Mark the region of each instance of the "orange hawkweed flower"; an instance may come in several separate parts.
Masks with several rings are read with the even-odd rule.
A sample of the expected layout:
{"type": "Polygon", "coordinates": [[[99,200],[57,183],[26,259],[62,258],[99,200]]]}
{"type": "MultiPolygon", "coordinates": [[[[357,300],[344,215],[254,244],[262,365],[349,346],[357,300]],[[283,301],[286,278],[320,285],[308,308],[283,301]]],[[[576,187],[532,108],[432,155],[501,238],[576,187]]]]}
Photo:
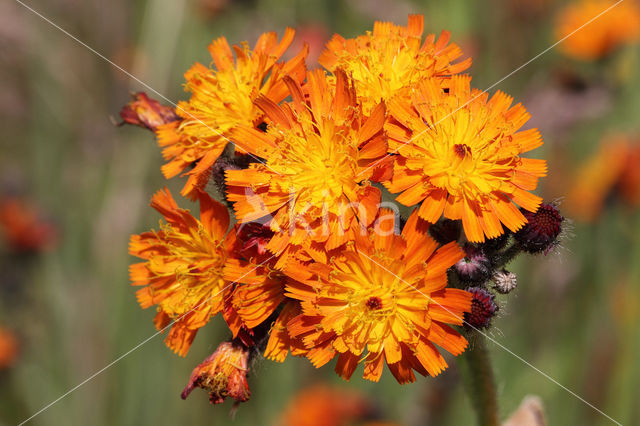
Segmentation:
{"type": "Polygon", "coordinates": [[[278,102],[289,96],[282,79],[285,74],[303,81],[306,70],[304,61],[308,50],[306,46],[293,58],[285,63],[277,63],[293,40],[295,31],[288,28],[279,44],[275,32],[264,33],[251,51],[246,43],[232,46],[236,56],[235,64],[232,50],[225,37],[218,38],[208,47],[216,69],[210,69],[197,62],[186,74],[186,90],[192,93],[189,102],[179,102],[176,112],[184,120],[159,127],[157,131],[159,145],[163,148],[163,155],[168,162],[161,168],[166,178],[172,178],[196,162],[195,168],[187,173],[189,178],[181,194],[196,199],[198,190],[208,181],[209,170],[226,146],[229,139],[229,130],[238,125],[258,126],[262,121],[263,112],[253,104],[253,100],[259,95],[265,95],[278,102]]]}
{"type": "Polygon", "coordinates": [[[632,1],[621,2],[613,7],[613,2],[606,0],[580,0],[566,6],[557,16],[555,31],[555,37],[559,40],[572,34],[562,42],[560,48],[566,54],[577,59],[588,61],[599,59],[609,54],[622,45],[637,42],[640,37],[640,8],[632,1]],[[584,25],[589,22],[588,27],[575,31],[584,25]]]}
{"type": "Polygon", "coordinates": [[[15,361],[17,357],[18,353],[18,342],[15,336],[11,331],[4,329],[0,327],[0,370],[11,366],[15,361]]]}
{"type": "Polygon", "coordinates": [[[250,350],[241,343],[234,341],[228,341],[220,344],[214,353],[208,357],[194,369],[187,385],[180,396],[185,400],[196,387],[201,387],[209,392],[211,404],[221,404],[227,397],[231,397],[238,403],[249,400],[250,392],[247,380],[250,350]]]}
{"type": "Polygon", "coordinates": [[[309,351],[307,356],[317,368],[339,355],[335,371],[346,380],[350,378],[360,361],[364,361],[364,379],[379,381],[385,361],[399,383],[415,382],[413,369],[422,374],[435,376],[446,368],[447,364],[434,343],[455,355],[462,353],[467,345],[466,339],[447,324],[462,325],[464,313],[471,308],[471,294],[463,290],[448,288],[446,270],[463,257],[465,252],[455,243],[450,243],[438,249],[438,245],[428,234],[428,223],[421,220],[415,212],[410,216],[400,235],[394,234],[395,224],[390,211],[382,209],[375,226],[369,228],[368,236],[357,233],[354,244],[348,245],[340,255],[332,257],[327,263],[298,264],[289,262],[283,272],[293,279],[287,283],[285,296],[300,300],[303,313],[288,322],[290,336],[302,338],[309,351]]]}
{"type": "Polygon", "coordinates": [[[595,220],[601,212],[607,198],[613,194],[619,195],[631,208],[637,208],[640,204],[640,172],[638,168],[640,161],[640,145],[633,145],[627,136],[617,135],[604,139],[596,153],[581,166],[576,174],[573,184],[567,196],[567,206],[572,216],[579,220],[589,222],[595,220]]]}
{"type": "Polygon", "coordinates": [[[40,213],[37,208],[25,201],[17,198],[7,197],[0,200],[0,236],[5,240],[7,247],[16,252],[25,253],[32,253],[44,251],[52,247],[58,241],[58,230],[50,223],[42,219],[40,213]]]}
{"type": "Polygon", "coordinates": [[[255,103],[265,114],[270,123],[265,133],[246,126],[238,126],[232,133],[232,137],[242,149],[265,159],[265,163],[253,163],[245,170],[226,170],[227,198],[232,202],[238,221],[244,223],[259,220],[269,220],[271,228],[276,234],[267,245],[268,250],[278,255],[291,245],[299,245],[317,242],[324,244],[328,250],[338,247],[348,240],[351,227],[359,220],[367,225],[374,219],[380,199],[380,191],[369,184],[368,179],[383,176],[387,168],[383,161],[376,167],[367,167],[385,155],[387,148],[383,132],[385,109],[382,104],[378,105],[368,117],[363,116],[358,106],[353,88],[345,74],[338,70],[335,87],[331,86],[323,71],[308,73],[307,97],[300,85],[292,79],[284,78],[292,94],[292,102],[280,107],[266,97],[259,96],[255,103]]]}
{"type": "Polygon", "coordinates": [[[530,116],[521,104],[511,107],[512,98],[499,91],[489,100],[487,94],[470,87],[470,76],[453,76],[448,93],[443,91],[438,81],[430,78],[416,86],[410,106],[398,98],[389,101],[389,112],[397,122],[389,122],[385,128],[390,139],[389,148],[391,153],[397,153],[392,181],[384,183],[392,193],[400,193],[395,200],[409,207],[421,203],[418,213],[421,218],[433,223],[443,215],[451,219],[461,219],[466,237],[474,243],[503,234],[503,224],[512,231],[518,231],[527,221],[514,203],[531,212],[538,208],[541,198],[527,191],[536,189],[538,178],[546,175],[547,168],[545,160],[522,158],[520,154],[541,146],[543,142],[537,128],[517,132],[530,116]]]}
{"type": "Polygon", "coordinates": [[[161,125],[180,120],[172,107],[160,104],[157,100],[150,98],[143,92],[132,94],[132,100],[121,109],[120,115],[123,120],[123,124],[130,124],[145,128],[154,131],[161,125]]]}
{"type": "Polygon", "coordinates": [[[471,58],[455,63],[451,63],[462,55],[461,49],[454,43],[449,44],[450,33],[444,30],[437,42],[435,35],[430,33],[422,43],[424,20],[423,15],[409,15],[407,27],[397,26],[388,22],[375,22],[373,31],[352,39],[345,39],[337,34],[327,43],[327,47],[319,59],[319,63],[332,72],[342,69],[354,79],[358,96],[363,105],[363,110],[367,113],[376,105],[382,101],[387,101],[394,96],[408,96],[415,85],[422,80],[433,77],[439,78],[444,86],[450,76],[466,70],[471,64],[471,58]]]}
{"type": "Polygon", "coordinates": [[[131,236],[129,253],[147,261],[130,265],[130,276],[133,286],[145,286],[137,291],[137,300],[144,309],[158,304],[158,312],[154,321],[157,329],[162,330],[174,321],[165,341],[168,347],[182,356],[186,355],[198,329],[204,326],[211,317],[222,310],[228,286],[224,278],[223,268],[234,242],[234,233],[227,234],[229,216],[226,208],[205,194],[200,194],[200,220],[194,218],[188,210],[180,209],[167,189],[157,192],[152,199],[151,205],[164,216],[166,223],[161,222],[159,231],[152,231],[131,236]]]}
{"type": "Polygon", "coordinates": [[[318,384],[303,389],[295,394],[288,404],[277,424],[285,426],[335,426],[362,425],[365,420],[374,418],[377,411],[373,401],[369,401],[364,395],[351,390],[328,386],[324,384],[318,384]]]}

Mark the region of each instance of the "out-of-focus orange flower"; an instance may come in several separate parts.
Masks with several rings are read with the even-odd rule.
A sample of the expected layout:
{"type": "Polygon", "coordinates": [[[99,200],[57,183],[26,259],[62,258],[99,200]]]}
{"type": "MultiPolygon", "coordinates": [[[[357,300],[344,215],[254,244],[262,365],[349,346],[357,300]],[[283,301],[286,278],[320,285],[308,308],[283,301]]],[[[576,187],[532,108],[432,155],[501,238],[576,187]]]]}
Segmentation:
{"type": "Polygon", "coordinates": [[[297,31],[297,37],[292,46],[292,50],[296,51],[303,47],[305,43],[309,46],[309,53],[306,61],[308,67],[317,66],[317,62],[319,57],[322,52],[330,34],[326,25],[318,22],[319,23],[310,23],[301,27],[297,31]]]}
{"type": "Polygon", "coordinates": [[[0,327],[0,370],[11,366],[15,361],[18,355],[18,342],[14,334],[8,330],[0,327]]]}
{"type": "Polygon", "coordinates": [[[319,384],[301,390],[291,399],[277,424],[283,426],[338,426],[361,425],[376,412],[375,406],[363,395],[357,392],[336,387],[330,387],[323,384],[319,384]]]}
{"type": "Polygon", "coordinates": [[[247,376],[249,369],[249,349],[239,342],[233,341],[228,341],[220,344],[214,353],[208,357],[194,369],[187,385],[181,394],[182,399],[186,399],[195,387],[200,387],[209,392],[211,404],[221,404],[227,397],[231,397],[238,403],[249,400],[250,394],[247,376]]]}
{"type": "Polygon", "coordinates": [[[636,208],[640,207],[640,144],[635,144],[634,146],[630,146],[625,161],[625,165],[618,181],[618,189],[621,196],[631,207],[636,208]]]}
{"type": "Polygon", "coordinates": [[[640,144],[632,143],[628,137],[621,135],[616,135],[603,140],[597,152],[578,170],[572,186],[567,196],[567,208],[573,218],[588,222],[595,220],[602,210],[608,197],[613,194],[619,195],[630,207],[637,208],[640,204],[640,172],[638,166],[640,162],[640,144]]]}
{"type": "Polygon", "coordinates": [[[462,249],[454,242],[441,247],[427,234],[428,223],[420,219],[415,211],[409,218],[400,235],[393,233],[396,225],[392,212],[382,209],[378,220],[366,236],[356,232],[355,243],[324,263],[298,264],[292,261],[285,266],[284,273],[293,279],[286,284],[286,295],[301,302],[302,313],[288,322],[289,334],[294,337],[301,337],[308,350],[307,356],[317,369],[338,355],[335,372],[348,381],[360,362],[364,362],[364,379],[379,381],[385,361],[392,373],[401,384],[415,381],[414,369],[422,375],[436,376],[446,368],[447,364],[435,344],[455,355],[462,353],[467,345],[467,340],[447,324],[463,325],[463,314],[471,309],[471,294],[463,290],[447,288],[447,270],[465,255],[462,249]]]}
{"type": "Polygon", "coordinates": [[[389,111],[396,122],[390,121],[385,127],[390,139],[389,146],[390,152],[397,153],[392,181],[384,183],[391,193],[402,193],[395,199],[404,205],[413,206],[421,203],[418,213],[422,218],[434,224],[442,216],[456,220],[461,219],[468,241],[479,242],[504,234],[503,224],[514,233],[526,223],[525,217],[515,204],[529,211],[536,211],[542,199],[528,191],[536,189],[539,178],[546,175],[547,169],[545,160],[524,158],[519,155],[543,145],[542,139],[537,128],[517,132],[530,116],[521,104],[511,106],[513,98],[499,91],[490,100],[487,94],[470,88],[470,76],[453,76],[448,93],[443,91],[438,81],[433,79],[426,80],[417,85],[410,105],[397,98],[389,101],[389,111]]]}
{"type": "Polygon", "coordinates": [[[189,102],[179,102],[176,112],[184,120],[160,126],[157,132],[159,145],[163,148],[163,156],[169,162],[161,168],[166,178],[176,176],[195,162],[195,167],[185,174],[190,176],[181,194],[194,199],[208,179],[211,167],[225,148],[230,136],[229,131],[239,125],[253,127],[262,124],[264,112],[252,102],[260,95],[265,95],[275,102],[279,102],[289,95],[282,78],[287,75],[301,82],[304,78],[306,70],[304,61],[309,50],[305,47],[293,58],[285,63],[277,63],[294,39],[294,30],[287,29],[280,43],[275,32],[264,33],[251,51],[246,43],[233,46],[236,56],[235,64],[233,52],[226,39],[222,37],[214,41],[209,48],[216,69],[212,70],[197,62],[186,74],[186,90],[192,93],[189,102]]]}
{"type": "Polygon", "coordinates": [[[387,148],[383,133],[385,110],[382,104],[375,108],[369,116],[364,116],[358,106],[353,88],[345,73],[338,70],[335,87],[331,86],[322,70],[308,73],[307,96],[299,84],[291,79],[285,79],[292,93],[292,102],[280,107],[266,97],[257,97],[256,104],[265,114],[270,123],[265,133],[247,126],[239,126],[231,133],[234,141],[244,150],[265,159],[265,163],[253,163],[245,170],[226,170],[227,198],[232,202],[238,221],[243,223],[259,220],[270,220],[271,229],[276,233],[266,246],[270,252],[280,255],[287,249],[305,244],[318,243],[328,250],[341,246],[349,239],[351,230],[359,221],[367,225],[374,219],[380,199],[380,190],[369,184],[368,179],[380,179],[390,168],[382,161],[377,166],[373,163],[385,155],[387,148]]]}
{"type": "Polygon", "coordinates": [[[148,97],[144,92],[139,92],[132,95],[132,100],[121,109],[120,115],[124,123],[135,125],[155,131],[158,126],[176,121],[180,119],[176,114],[172,107],[162,105],[157,101],[148,97]]]}
{"type": "Polygon", "coordinates": [[[228,8],[230,4],[230,0],[197,0],[198,11],[205,17],[209,19],[213,18],[223,12],[228,8]]]}
{"type": "Polygon", "coordinates": [[[560,11],[556,20],[555,35],[558,40],[562,39],[570,34],[559,46],[567,55],[577,59],[589,61],[602,58],[620,46],[638,41],[640,37],[640,10],[634,1],[626,1],[620,2],[613,7],[614,2],[607,0],[578,0],[560,11]]]}
{"type": "Polygon", "coordinates": [[[428,78],[435,77],[445,87],[449,77],[465,70],[472,64],[470,58],[453,64],[463,53],[455,43],[448,44],[451,33],[443,31],[437,42],[434,34],[427,35],[423,43],[424,19],[422,15],[409,15],[407,27],[397,26],[388,22],[375,22],[373,31],[352,39],[345,39],[337,33],[327,44],[326,49],[317,61],[332,72],[342,69],[354,79],[358,97],[363,106],[364,113],[368,113],[381,101],[387,101],[394,96],[408,96],[417,83],[428,78]]]}
{"type": "Polygon", "coordinates": [[[0,200],[0,233],[10,249],[19,252],[39,252],[50,248],[57,242],[58,236],[57,229],[50,223],[42,220],[37,209],[32,205],[21,199],[9,197],[0,200]]]}
{"type": "Polygon", "coordinates": [[[133,286],[145,286],[137,291],[137,300],[144,309],[158,304],[158,313],[153,321],[159,331],[174,322],[165,341],[168,347],[182,356],[186,355],[198,329],[204,326],[211,317],[223,309],[224,299],[231,291],[224,277],[223,269],[235,240],[234,233],[228,233],[229,219],[227,209],[204,193],[200,194],[200,220],[194,218],[188,210],[180,209],[167,189],[154,194],[151,205],[163,215],[167,222],[160,224],[161,229],[131,236],[129,253],[147,261],[130,265],[130,276],[133,286]]]}

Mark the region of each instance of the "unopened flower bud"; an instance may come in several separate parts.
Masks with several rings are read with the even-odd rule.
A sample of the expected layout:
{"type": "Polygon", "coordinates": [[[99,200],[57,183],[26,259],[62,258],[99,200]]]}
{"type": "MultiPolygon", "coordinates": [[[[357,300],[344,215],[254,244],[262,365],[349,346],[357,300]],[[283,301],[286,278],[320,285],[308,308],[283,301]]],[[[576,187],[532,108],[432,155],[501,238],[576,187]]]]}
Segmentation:
{"type": "Polygon", "coordinates": [[[132,95],[132,100],[123,107],[120,112],[120,116],[124,120],[122,124],[130,124],[135,125],[155,131],[158,126],[172,122],[181,119],[176,114],[173,108],[169,106],[164,106],[157,101],[148,97],[144,92],[139,92],[132,95]]]}
{"type": "Polygon", "coordinates": [[[527,224],[515,234],[515,238],[523,250],[532,254],[544,252],[546,254],[557,245],[557,239],[562,229],[562,223],[564,219],[560,214],[559,210],[552,204],[542,203],[535,213],[526,211],[522,211],[528,222],[527,224]]]}
{"type": "Polygon", "coordinates": [[[442,244],[446,244],[453,241],[457,241],[460,236],[461,229],[460,225],[460,221],[453,220],[449,219],[444,219],[430,226],[429,231],[431,235],[438,243],[442,244]]]}
{"type": "Polygon", "coordinates": [[[481,249],[472,245],[468,244],[464,246],[465,257],[457,262],[453,267],[460,280],[465,283],[482,284],[490,277],[491,267],[490,261],[481,249]]]}
{"type": "MultiPolygon", "coordinates": [[[[252,161],[255,161],[254,157],[247,155],[233,155],[229,156],[222,156],[216,161],[210,170],[212,179],[216,186],[220,194],[226,201],[227,193],[227,188],[225,180],[226,179],[225,174],[227,170],[239,170],[247,168],[252,161]]],[[[231,205],[227,202],[229,206],[231,205]]]]}
{"type": "Polygon", "coordinates": [[[495,285],[492,287],[502,294],[506,294],[510,292],[517,287],[517,277],[514,273],[507,271],[503,269],[503,270],[495,272],[492,278],[495,285]]]}
{"type": "Polygon", "coordinates": [[[481,287],[470,287],[465,290],[472,293],[473,299],[472,297],[471,311],[464,314],[464,325],[466,329],[478,329],[487,328],[490,326],[491,320],[498,310],[498,307],[494,301],[495,295],[481,287]]]}
{"type": "Polygon", "coordinates": [[[186,399],[195,387],[201,387],[209,392],[211,404],[221,404],[227,397],[231,397],[237,402],[244,402],[249,399],[250,393],[247,378],[248,370],[249,350],[240,342],[228,341],[220,344],[214,353],[206,359],[193,370],[189,382],[181,394],[182,399],[186,399]]]}
{"type": "Polygon", "coordinates": [[[488,239],[483,243],[479,246],[487,253],[492,253],[503,249],[507,244],[512,231],[507,230],[503,234],[499,236],[494,238],[488,239]]]}

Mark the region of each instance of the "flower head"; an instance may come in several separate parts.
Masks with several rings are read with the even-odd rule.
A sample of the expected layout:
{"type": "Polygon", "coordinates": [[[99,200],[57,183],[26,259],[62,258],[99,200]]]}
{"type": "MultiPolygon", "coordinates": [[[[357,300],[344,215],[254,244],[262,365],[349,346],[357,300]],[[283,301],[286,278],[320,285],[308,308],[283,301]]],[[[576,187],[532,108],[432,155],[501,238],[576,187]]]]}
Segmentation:
{"type": "Polygon", "coordinates": [[[498,307],[494,301],[495,295],[481,287],[470,287],[466,290],[472,294],[472,300],[470,312],[465,312],[464,317],[464,322],[465,328],[476,330],[489,327],[491,323],[491,320],[498,310],[498,307]]]}
{"type": "Polygon", "coordinates": [[[161,125],[173,122],[181,119],[176,114],[173,108],[168,106],[164,106],[157,101],[148,97],[145,92],[139,92],[132,95],[132,100],[121,109],[120,115],[124,123],[135,125],[155,131],[161,125]]]}
{"type": "Polygon", "coordinates": [[[333,72],[341,68],[354,79],[358,96],[362,103],[365,112],[369,112],[378,102],[390,100],[394,96],[408,96],[414,86],[424,79],[435,77],[445,87],[450,76],[463,71],[471,65],[471,59],[452,63],[463,54],[456,44],[448,44],[450,33],[443,31],[437,42],[435,35],[429,34],[423,42],[424,19],[422,15],[409,15],[407,27],[397,26],[388,22],[375,22],[373,31],[352,39],[345,39],[339,35],[334,35],[319,59],[320,64],[333,72]]]}
{"type": "Polygon", "coordinates": [[[428,224],[413,214],[404,227],[401,235],[394,234],[394,215],[383,209],[375,226],[369,229],[368,235],[357,234],[355,242],[325,263],[288,264],[283,271],[291,278],[286,287],[288,297],[300,300],[302,314],[288,322],[290,335],[301,337],[309,350],[307,356],[315,366],[319,367],[338,355],[336,373],[349,380],[360,361],[364,361],[364,378],[378,382],[385,362],[400,384],[415,381],[413,369],[424,375],[437,375],[448,366],[434,344],[456,355],[460,354],[467,347],[467,340],[447,324],[461,325],[464,312],[470,310],[471,294],[462,290],[447,288],[446,270],[465,255],[456,243],[450,243],[438,249],[438,244],[427,235],[428,224]]]}
{"type": "Polygon", "coordinates": [[[179,102],[176,112],[183,120],[162,126],[157,131],[159,144],[163,149],[163,155],[168,162],[161,170],[168,179],[177,175],[196,161],[196,167],[188,172],[189,180],[181,193],[195,199],[198,191],[206,182],[209,170],[227,145],[230,130],[238,125],[257,126],[262,122],[263,112],[252,102],[260,95],[265,95],[279,103],[289,94],[281,77],[288,75],[301,81],[305,74],[304,60],[308,49],[304,47],[298,55],[285,63],[277,63],[293,40],[294,31],[288,28],[279,43],[275,32],[264,33],[251,51],[246,43],[233,46],[236,56],[235,64],[233,52],[226,39],[222,37],[214,41],[209,48],[216,70],[210,69],[197,62],[185,75],[187,91],[192,93],[189,102],[179,102]]]}
{"type": "Polygon", "coordinates": [[[371,419],[376,412],[374,404],[363,395],[354,391],[335,387],[331,387],[323,384],[319,384],[304,389],[296,393],[294,398],[289,403],[279,423],[284,426],[344,426],[354,424],[360,424],[364,420],[371,419]]]}
{"type": "Polygon", "coordinates": [[[44,251],[52,247],[56,242],[58,238],[58,230],[50,223],[42,219],[40,213],[35,207],[24,200],[11,197],[7,197],[0,200],[0,235],[5,240],[7,247],[14,251],[21,253],[31,253],[44,251]]]}
{"type": "Polygon", "coordinates": [[[368,168],[372,162],[385,155],[387,149],[382,131],[385,112],[383,104],[376,107],[370,116],[363,116],[357,104],[353,88],[344,73],[338,71],[335,87],[331,86],[323,72],[309,72],[305,95],[301,86],[292,79],[285,79],[292,94],[292,102],[281,107],[265,97],[258,97],[255,104],[266,114],[269,124],[266,133],[246,126],[239,126],[232,134],[233,138],[242,149],[265,159],[265,163],[253,163],[245,170],[230,170],[226,172],[229,201],[233,202],[236,216],[241,223],[257,220],[268,220],[273,231],[277,233],[267,246],[268,250],[278,255],[291,245],[315,242],[324,243],[329,250],[346,243],[352,223],[358,221],[368,224],[373,220],[380,198],[380,191],[369,184],[368,178],[384,174],[385,165],[368,168]]]}
{"type": "Polygon", "coordinates": [[[233,233],[227,234],[229,218],[226,208],[205,194],[200,195],[200,219],[194,218],[188,210],[180,209],[167,189],[154,194],[151,205],[163,215],[166,220],[159,231],[153,231],[131,236],[129,253],[147,261],[130,265],[130,275],[133,286],[145,286],[136,292],[138,301],[143,308],[158,304],[158,313],[154,321],[158,329],[163,329],[173,322],[165,343],[179,355],[186,355],[198,329],[204,326],[211,317],[222,310],[224,297],[229,293],[227,283],[224,278],[223,269],[234,243],[233,233]]]}
{"type": "Polygon", "coordinates": [[[572,186],[567,197],[567,206],[572,216],[583,221],[592,221],[596,219],[603,209],[606,200],[610,199],[612,195],[617,195],[629,206],[633,208],[640,206],[640,170],[638,166],[640,159],[640,145],[631,141],[629,137],[621,135],[605,138],[596,153],[583,164],[577,172],[572,186]]]}
{"type": "Polygon", "coordinates": [[[186,399],[195,387],[200,387],[209,392],[210,402],[216,404],[222,403],[228,397],[233,398],[237,403],[248,401],[250,394],[247,378],[249,369],[248,364],[250,352],[243,344],[235,341],[228,341],[220,344],[214,353],[208,357],[193,370],[189,382],[181,394],[182,399],[186,399]]]}
{"type": "Polygon", "coordinates": [[[536,212],[523,212],[527,220],[527,224],[514,235],[521,248],[527,252],[532,254],[544,252],[545,254],[558,244],[557,239],[561,232],[564,219],[557,208],[553,204],[542,203],[536,212]]]}
{"type": "Polygon", "coordinates": [[[481,248],[468,244],[464,246],[465,257],[457,262],[454,266],[453,269],[462,282],[481,284],[489,278],[491,270],[491,263],[486,255],[481,248]]]}
{"type": "Polygon", "coordinates": [[[396,152],[393,179],[385,184],[391,193],[400,193],[396,200],[409,207],[421,203],[418,213],[420,217],[433,223],[443,215],[451,219],[461,219],[467,239],[473,242],[480,242],[501,235],[504,231],[502,224],[515,232],[527,222],[514,203],[529,211],[535,211],[542,200],[528,191],[536,189],[538,178],[546,175],[547,166],[544,160],[524,158],[519,155],[543,144],[538,129],[517,131],[530,117],[522,105],[511,106],[512,98],[499,91],[489,100],[487,94],[470,88],[470,78],[466,76],[453,76],[449,91],[444,91],[436,80],[431,79],[420,83],[415,92],[410,106],[397,98],[389,102],[389,112],[397,122],[391,122],[385,127],[390,138],[389,147],[392,153],[396,152]]]}
{"type": "Polygon", "coordinates": [[[577,0],[562,9],[557,18],[555,31],[557,40],[564,39],[560,47],[568,56],[583,60],[595,60],[603,57],[622,45],[636,42],[640,37],[640,8],[633,2],[624,1],[614,5],[606,0],[577,0]],[[579,29],[587,23],[589,23],[588,27],[580,30],[579,29]]]}
{"type": "Polygon", "coordinates": [[[17,357],[18,353],[18,342],[14,334],[10,331],[0,327],[0,370],[11,366],[15,361],[17,357]]]}
{"type": "Polygon", "coordinates": [[[492,279],[495,285],[492,287],[501,294],[508,294],[517,287],[517,275],[504,269],[501,270],[497,271],[493,274],[492,279]]]}

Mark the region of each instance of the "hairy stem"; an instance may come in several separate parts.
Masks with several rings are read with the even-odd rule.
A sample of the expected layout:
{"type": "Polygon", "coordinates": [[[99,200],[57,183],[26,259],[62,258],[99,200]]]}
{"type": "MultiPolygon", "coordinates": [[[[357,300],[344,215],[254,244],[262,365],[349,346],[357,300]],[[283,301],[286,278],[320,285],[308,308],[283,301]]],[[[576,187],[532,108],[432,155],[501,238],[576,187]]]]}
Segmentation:
{"type": "Polygon", "coordinates": [[[469,336],[470,344],[469,348],[459,357],[465,383],[469,396],[477,416],[477,424],[480,426],[499,426],[498,407],[494,376],[485,342],[484,336],[477,332],[472,332],[469,336]]]}

